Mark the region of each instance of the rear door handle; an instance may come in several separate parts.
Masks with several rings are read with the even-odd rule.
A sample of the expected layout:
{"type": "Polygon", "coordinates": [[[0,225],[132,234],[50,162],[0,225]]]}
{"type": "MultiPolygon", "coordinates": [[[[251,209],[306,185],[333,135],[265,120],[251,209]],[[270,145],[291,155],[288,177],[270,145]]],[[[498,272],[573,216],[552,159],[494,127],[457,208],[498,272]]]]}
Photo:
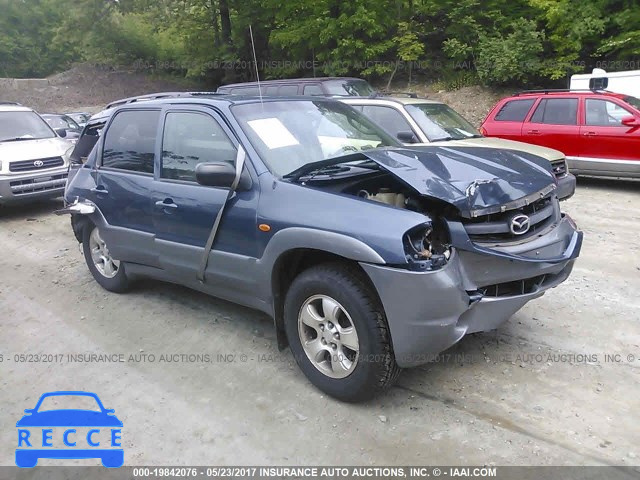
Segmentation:
{"type": "Polygon", "coordinates": [[[100,195],[104,195],[108,194],[108,192],[104,186],[99,185],[89,190],[93,193],[100,195]]]}
{"type": "Polygon", "coordinates": [[[528,133],[526,134],[535,135],[540,135],[540,131],[538,130],[530,130],[526,132],[528,133]]]}
{"type": "Polygon", "coordinates": [[[590,132],[586,132],[582,135],[587,136],[597,136],[597,133],[592,131],[590,132]]]}

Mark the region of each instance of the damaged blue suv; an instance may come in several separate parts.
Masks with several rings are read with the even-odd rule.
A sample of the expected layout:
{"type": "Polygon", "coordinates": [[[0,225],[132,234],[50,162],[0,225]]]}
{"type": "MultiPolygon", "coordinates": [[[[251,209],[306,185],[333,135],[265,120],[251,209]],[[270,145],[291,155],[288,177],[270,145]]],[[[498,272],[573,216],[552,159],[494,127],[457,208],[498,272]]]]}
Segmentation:
{"type": "Polygon", "coordinates": [[[74,151],[65,198],[76,238],[82,245],[87,264],[95,280],[109,291],[124,292],[137,277],[149,277],[186,286],[262,311],[273,317],[280,348],[289,345],[302,371],[314,385],[328,394],[346,401],[361,401],[392,385],[401,368],[423,364],[470,333],[495,329],[526,304],[567,279],[581,248],[582,234],[569,216],[560,212],[555,177],[547,160],[523,152],[475,147],[404,147],[352,107],[327,98],[255,98],[193,93],[139,101],[133,99],[92,117],[74,151]]]}

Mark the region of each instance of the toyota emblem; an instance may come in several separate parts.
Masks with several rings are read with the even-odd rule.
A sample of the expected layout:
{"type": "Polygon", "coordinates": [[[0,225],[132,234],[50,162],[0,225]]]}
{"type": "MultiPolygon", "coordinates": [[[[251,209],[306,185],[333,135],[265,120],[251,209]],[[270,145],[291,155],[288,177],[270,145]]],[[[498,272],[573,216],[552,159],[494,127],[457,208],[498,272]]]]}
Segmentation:
{"type": "Polygon", "coordinates": [[[528,216],[523,214],[519,214],[512,217],[509,227],[511,232],[515,235],[522,235],[528,232],[530,228],[530,220],[528,216]]]}
{"type": "Polygon", "coordinates": [[[33,162],[34,167],[35,167],[39,168],[44,166],[44,162],[41,160],[37,160],[33,162]]]}

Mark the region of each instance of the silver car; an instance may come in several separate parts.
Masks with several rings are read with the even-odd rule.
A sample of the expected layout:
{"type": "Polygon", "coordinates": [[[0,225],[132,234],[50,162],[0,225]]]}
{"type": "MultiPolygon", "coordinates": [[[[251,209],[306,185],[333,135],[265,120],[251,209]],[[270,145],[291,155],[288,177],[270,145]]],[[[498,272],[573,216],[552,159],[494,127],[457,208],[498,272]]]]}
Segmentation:
{"type": "Polygon", "coordinates": [[[68,158],[72,148],[71,144],[62,138],[32,109],[13,103],[0,103],[0,205],[18,203],[58,197],[63,194],[66,182],[69,162],[68,158]]]}

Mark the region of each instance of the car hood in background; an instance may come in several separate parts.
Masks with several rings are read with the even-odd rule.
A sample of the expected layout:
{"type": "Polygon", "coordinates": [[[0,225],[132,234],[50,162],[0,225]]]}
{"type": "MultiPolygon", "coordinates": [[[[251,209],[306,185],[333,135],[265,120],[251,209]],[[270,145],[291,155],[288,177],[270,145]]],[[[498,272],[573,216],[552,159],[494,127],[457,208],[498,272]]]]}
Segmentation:
{"type": "Polygon", "coordinates": [[[556,181],[548,161],[538,156],[522,152],[484,147],[443,147],[428,146],[408,148],[382,148],[360,152],[365,156],[395,176],[422,195],[452,204],[459,210],[462,216],[470,218],[480,215],[500,212],[505,209],[517,208],[545,195],[556,188],[556,181]]]}
{"type": "Polygon", "coordinates": [[[0,142],[0,159],[10,162],[25,160],[34,160],[52,157],[56,157],[61,156],[72,146],[71,143],[61,138],[55,138],[32,140],[26,140],[7,142],[0,142]]]}
{"type": "MultiPolygon", "coordinates": [[[[565,158],[564,153],[554,149],[516,141],[490,137],[481,137],[479,138],[472,138],[460,140],[454,140],[443,142],[437,142],[437,145],[449,147],[473,147],[496,148],[520,151],[542,157],[549,161],[557,161],[565,158]]],[[[435,144],[422,144],[427,145],[435,146],[435,144]]]]}

